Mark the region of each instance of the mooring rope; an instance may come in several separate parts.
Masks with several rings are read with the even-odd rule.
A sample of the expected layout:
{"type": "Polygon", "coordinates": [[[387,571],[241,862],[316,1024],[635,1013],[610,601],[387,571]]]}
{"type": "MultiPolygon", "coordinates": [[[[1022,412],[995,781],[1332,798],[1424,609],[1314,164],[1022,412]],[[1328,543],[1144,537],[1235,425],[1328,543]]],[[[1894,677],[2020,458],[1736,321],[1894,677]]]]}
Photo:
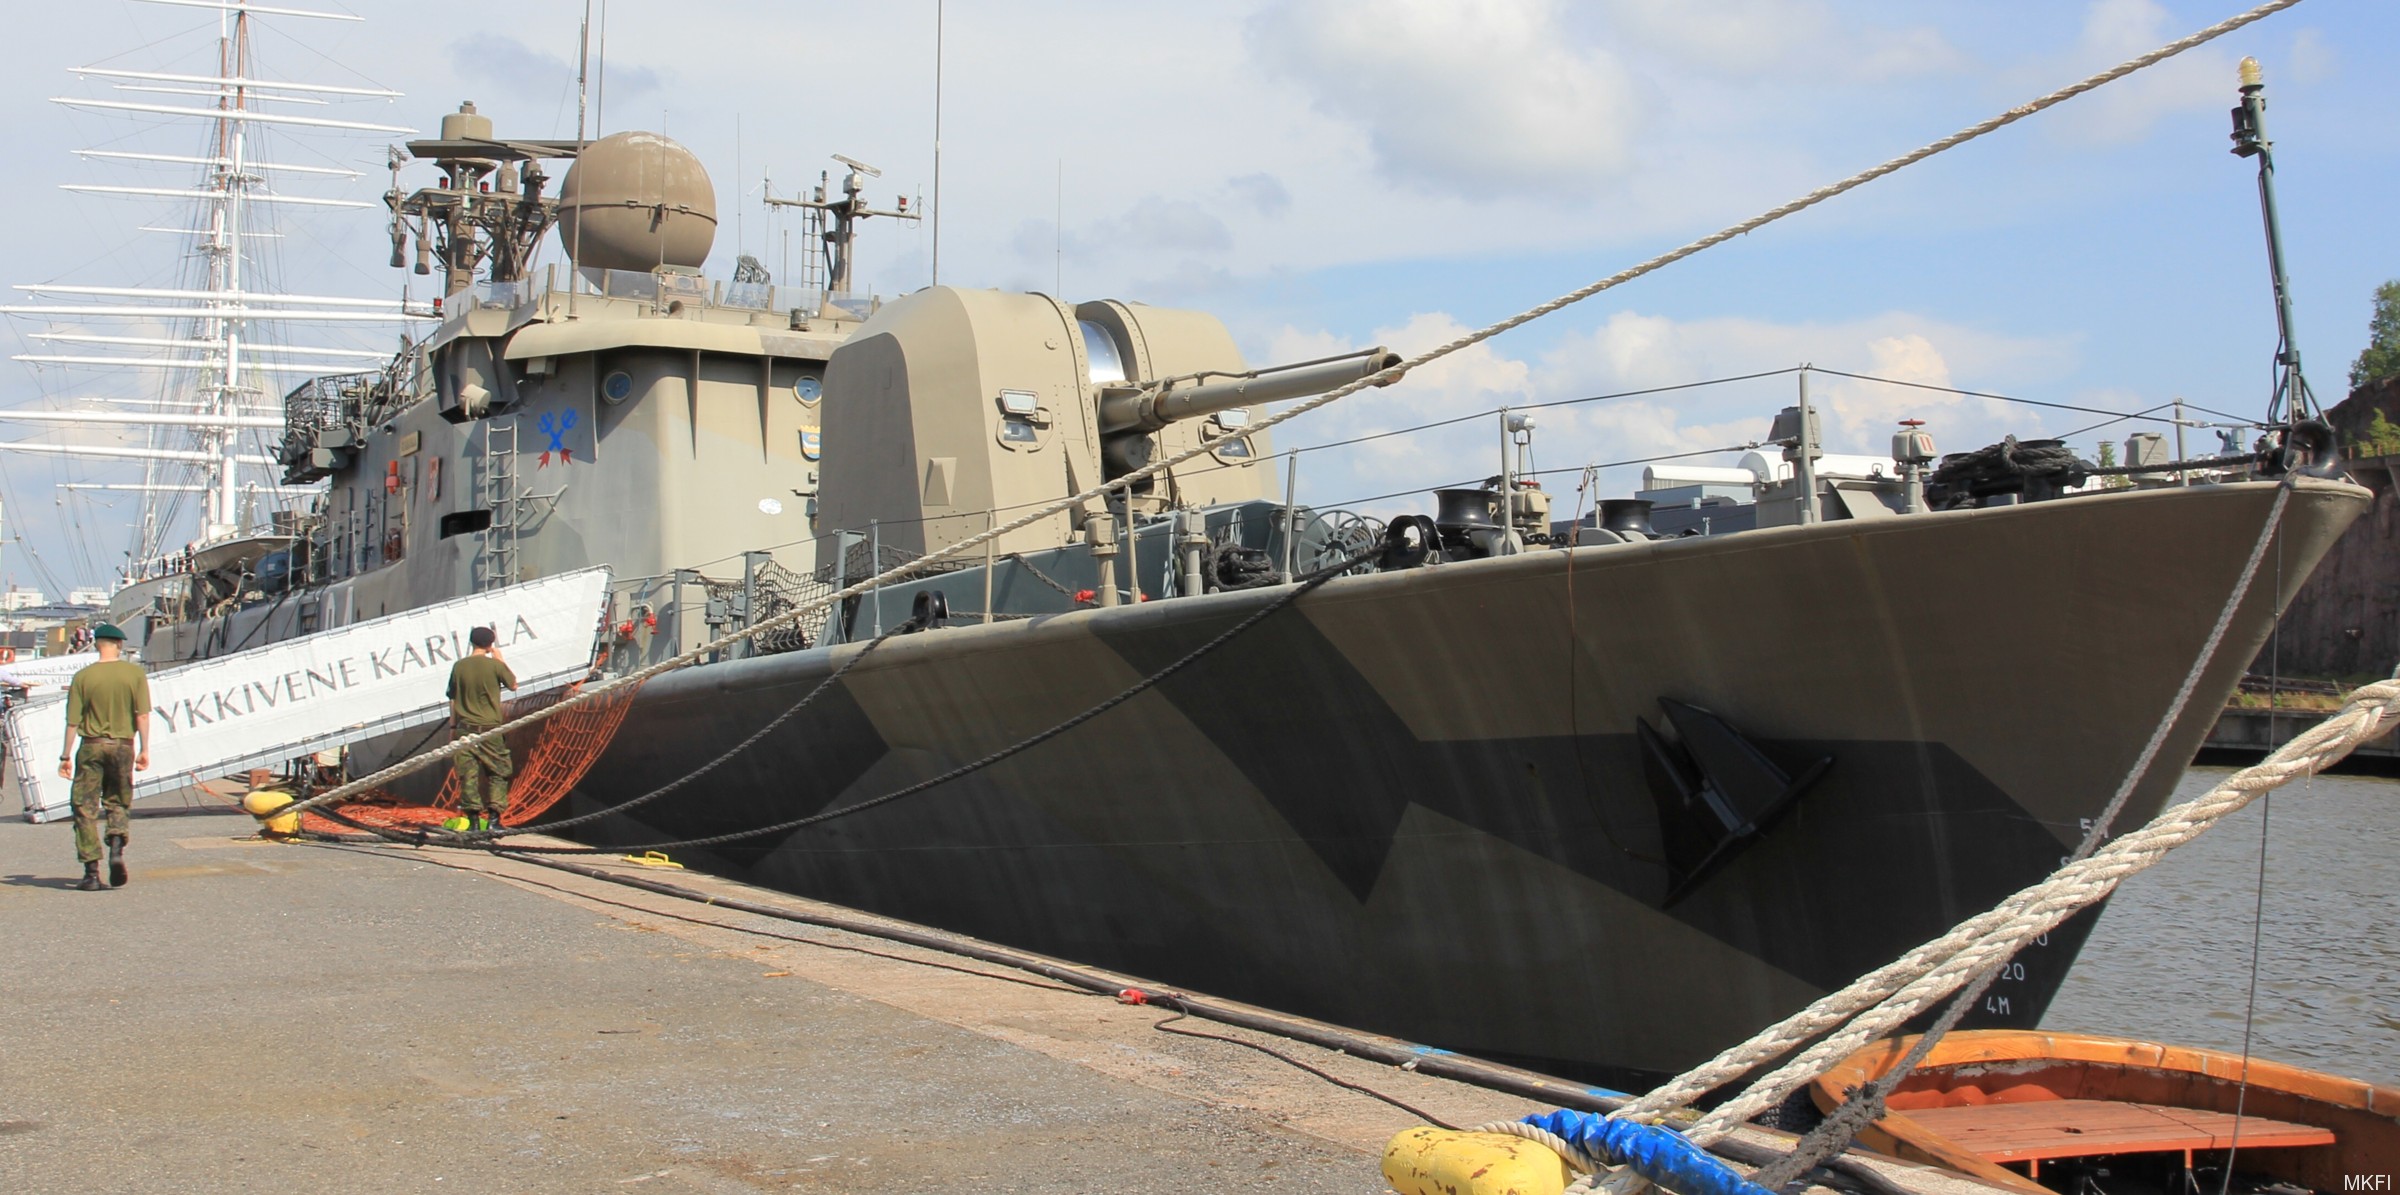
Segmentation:
{"type": "MultiPolygon", "coordinates": [[[[1815,1005],[1610,1115],[1655,1122],[1729,1078],[1783,1056],[1797,1041],[1827,1030],[1836,1031],[1693,1124],[1683,1135],[1702,1148],[1721,1140],[1810,1080],[1950,994],[1988,967],[2107,895],[2124,879],[2147,868],[2253,801],[2297,778],[2313,776],[2400,723],[2400,675],[2352,690],[2340,710],[2279,748],[2259,764],[2237,771],[2201,796],[2166,810],[2149,823],[2055,873],[1836,995],[1848,998],[1854,989],[1880,989],[1891,994],[1858,1017],[1812,1016],[1815,1005]],[[1888,982],[1912,960],[1944,959],[1907,982],[1888,982]]],[[[1612,1170],[1546,1129],[1520,1122],[1495,1122],[1472,1130],[1510,1134],[1547,1145],[1583,1174],[1571,1188],[1631,1195],[1649,1182],[1629,1169],[1612,1170]]],[[[1758,1186],[1777,1191],[1822,1160],[1795,1153],[1753,1175],[1758,1186]]]]}
{"type": "MultiPolygon", "coordinates": [[[[1510,317],[1460,337],[1393,366],[1277,412],[1252,425],[1252,432],[1262,432],[1374,386],[1391,385],[1413,370],[1799,212],[2018,121],[2293,6],[2301,0],[2269,0],[2255,8],[1944,137],[1510,317]]],[[[933,565],[1135,484],[1212,451],[1207,443],[1199,443],[1128,473],[951,544],[774,617],[575,695],[566,701],[529,714],[483,734],[460,738],[277,812],[300,813],[364,793],[528,725],[615,690],[700,661],[756,635],[779,630],[843,601],[908,577],[933,565]]]]}
{"type": "MultiPolygon", "coordinates": [[[[2112,797],[2089,825],[2067,862],[2088,858],[2107,838],[2119,816],[2155,762],[2168,737],[2183,716],[2256,579],[2271,544],[2279,549],[2276,588],[2270,602],[2281,602],[2281,523],[2294,487],[2288,479],[2278,488],[2252,547],[2217,616],[2170,703],[2112,797]]],[[[1830,1155],[1843,1149],[1868,1125],[1882,1117],[1886,1097],[1958,1023],[1996,979],[2010,956],[2003,956],[1973,976],[1936,1021],[1897,1064],[1867,1083],[1802,1139],[1789,1156],[1760,1172],[1759,1182],[1777,1190],[1830,1155]]]]}
{"type": "MultiPolygon", "coordinates": [[[[2162,812],[2156,819],[2006,900],[1994,913],[1975,918],[1910,955],[1946,959],[1865,1013],[1701,1120],[1690,1132],[1696,1140],[1711,1141],[1777,1102],[1794,1089],[1941,998],[1993,958],[2016,949],[2106,895],[2125,878],[2144,870],[2258,797],[2299,777],[2314,775],[2360,745],[2387,732],[2400,715],[2400,676],[2360,687],[2349,694],[2342,709],[2278,749],[2260,763],[2237,772],[2201,796],[2162,812]]],[[[1783,1038],[1780,1027],[1745,1044],[1752,1067],[1781,1056],[1772,1043],[1783,1038]]],[[[1652,1116],[1663,1110],[1654,1097],[1632,1104],[1652,1116]]],[[[1680,1081],[1661,1092],[1686,1088],[1680,1081]]],[[[1833,1027],[1829,1018],[1818,1030],[1833,1027]]]]}

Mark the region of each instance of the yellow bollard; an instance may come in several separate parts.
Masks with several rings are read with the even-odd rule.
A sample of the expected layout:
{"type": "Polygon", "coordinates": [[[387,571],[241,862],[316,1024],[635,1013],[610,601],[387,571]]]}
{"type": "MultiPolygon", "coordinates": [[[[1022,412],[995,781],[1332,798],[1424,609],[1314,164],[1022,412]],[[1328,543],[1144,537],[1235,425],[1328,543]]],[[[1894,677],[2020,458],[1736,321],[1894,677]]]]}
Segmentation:
{"type": "Polygon", "coordinates": [[[1539,1143],[1506,1134],[1461,1132],[1420,1126],[1400,1132],[1387,1145],[1382,1164],[1383,1177],[1401,1195],[1558,1195],[1575,1176],[1559,1155],[1539,1143]]]}
{"type": "Polygon", "coordinates": [[[240,803],[246,812],[266,819],[261,827],[261,836],[289,836],[298,833],[300,819],[298,814],[284,814],[277,816],[266,816],[294,803],[290,794],[273,790],[259,790],[247,794],[240,803]]]}

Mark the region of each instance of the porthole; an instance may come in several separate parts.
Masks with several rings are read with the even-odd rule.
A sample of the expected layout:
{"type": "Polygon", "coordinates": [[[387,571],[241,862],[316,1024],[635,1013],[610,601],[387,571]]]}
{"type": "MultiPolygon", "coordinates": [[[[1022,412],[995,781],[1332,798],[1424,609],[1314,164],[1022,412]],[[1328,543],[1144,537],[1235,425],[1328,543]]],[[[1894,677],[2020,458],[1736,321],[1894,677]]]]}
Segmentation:
{"type": "Polygon", "coordinates": [[[814,376],[803,375],[794,383],[793,390],[796,398],[803,404],[814,405],[822,398],[822,381],[814,376]]]}
{"type": "Polygon", "coordinates": [[[634,391],[634,381],[629,373],[621,369],[607,374],[601,384],[601,397],[612,406],[622,404],[632,396],[634,391]]]}

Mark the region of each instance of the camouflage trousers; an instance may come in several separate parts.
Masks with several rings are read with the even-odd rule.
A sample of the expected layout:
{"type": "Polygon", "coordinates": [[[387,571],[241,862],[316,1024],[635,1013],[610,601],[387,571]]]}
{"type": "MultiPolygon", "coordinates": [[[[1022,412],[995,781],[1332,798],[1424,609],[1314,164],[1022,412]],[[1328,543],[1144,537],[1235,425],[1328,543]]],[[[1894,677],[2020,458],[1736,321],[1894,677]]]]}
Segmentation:
{"type": "Polygon", "coordinates": [[[95,862],[103,858],[103,817],[107,836],[129,836],[129,809],[133,798],[135,745],[129,740],[85,740],[77,747],[71,795],[75,843],[79,862],[95,862]]]}
{"type": "MultiPolygon", "coordinates": [[[[509,782],[514,772],[513,759],[505,739],[495,739],[453,755],[453,770],[459,784],[459,811],[466,815],[485,814],[496,819],[506,810],[509,798],[509,782]]],[[[454,727],[454,739],[480,734],[494,728],[461,722],[454,727]]]]}

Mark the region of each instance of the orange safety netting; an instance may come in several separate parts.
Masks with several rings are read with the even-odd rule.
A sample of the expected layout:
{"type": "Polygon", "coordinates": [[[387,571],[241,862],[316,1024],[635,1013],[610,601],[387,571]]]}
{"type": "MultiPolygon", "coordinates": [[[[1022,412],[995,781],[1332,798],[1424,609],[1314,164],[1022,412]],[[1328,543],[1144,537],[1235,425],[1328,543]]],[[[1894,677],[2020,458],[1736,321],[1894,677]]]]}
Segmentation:
{"type": "MultiPolygon", "coordinates": [[[[508,743],[517,767],[509,785],[509,801],[500,821],[503,826],[516,827],[538,818],[575,787],[611,741],[629,711],[638,685],[626,685],[556,716],[509,734],[508,743]]],[[[455,771],[448,775],[432,805],[415,804],[381,790],[341,805],[342,815],[354,822],[397,829],[436,825],[456,814],[460,786],[455,771]]],[[[567,698],[581,689],[579,684],[549,693],[531,696],[513,704],[512,719],[567,698]]],[[[336,834],[350,832],[353,827],[313,814],[302,815],[305,830],[336,834]]]]}

